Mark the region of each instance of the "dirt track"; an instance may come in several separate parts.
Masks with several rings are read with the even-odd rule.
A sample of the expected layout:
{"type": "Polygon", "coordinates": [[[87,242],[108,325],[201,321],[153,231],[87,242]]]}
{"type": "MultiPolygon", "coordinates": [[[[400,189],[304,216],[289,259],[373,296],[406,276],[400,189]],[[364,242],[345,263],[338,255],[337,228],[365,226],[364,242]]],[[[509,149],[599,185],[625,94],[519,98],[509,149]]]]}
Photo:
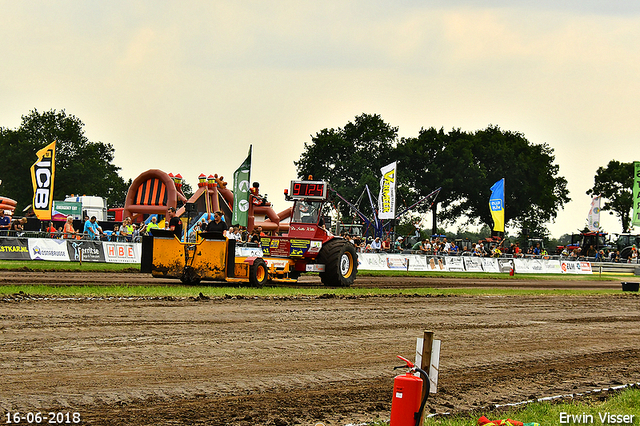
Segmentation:
{"type": "MultiPolygon", "coordinates": [[[[81,413],[83,424],[102,425],[268,425],[339,425],[388,418],[397,353],[413,359],[416,338],[427,328],[443,341],[439,392],[427,402],[431,412],[449,412],[527,399],[589,390],[640,381],[640,298],[637,293],[621,293],[615,296],[427,297],[400,296],[388,297],[188,300],[123,300],[101,301],[27,300],[19,297],[0,303],[1,411],[76,411],[81,413]]],[[[398,285],[396,279],[381,279],[380,285],[398,285]]],[[[0,282],[10,274],[0,273],[0,282]]]]}

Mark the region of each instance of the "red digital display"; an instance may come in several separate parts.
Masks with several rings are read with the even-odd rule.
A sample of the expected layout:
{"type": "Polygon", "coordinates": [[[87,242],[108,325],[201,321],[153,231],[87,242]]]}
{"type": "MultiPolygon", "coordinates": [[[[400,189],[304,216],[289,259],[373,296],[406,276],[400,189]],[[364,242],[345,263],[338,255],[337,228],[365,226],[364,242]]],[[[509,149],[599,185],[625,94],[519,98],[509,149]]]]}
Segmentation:
{"type": "Polygon", "coordinates": [[[291,181],[291,197],[299,199],[326,199],[326,182],[300,181],[291,181]]]}

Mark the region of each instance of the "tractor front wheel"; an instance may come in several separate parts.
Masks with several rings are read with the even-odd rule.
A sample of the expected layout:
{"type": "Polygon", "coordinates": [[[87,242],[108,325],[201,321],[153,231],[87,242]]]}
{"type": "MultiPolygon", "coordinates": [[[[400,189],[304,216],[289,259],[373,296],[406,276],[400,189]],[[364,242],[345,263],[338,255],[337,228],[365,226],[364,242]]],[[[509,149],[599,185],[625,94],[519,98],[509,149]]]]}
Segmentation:
{"type": "Polygon", "coordinates": [[[334,238],[323,245],[318,257],[318,263],[324,263],[325,267],[325,271],[319,274],[322,282],[325,286],[346,287],[352,285],[357,274],[357,254],[354,246],[349,242],[340,238],[334,238]]]}
{"type": "Polygon", "coordinates": [[[268,272],[267,265],[264,259],[259,258],[255,260],[249,269],[249,282],[252,287],[261,287],[265,285],[268,280],[268,272]]]}

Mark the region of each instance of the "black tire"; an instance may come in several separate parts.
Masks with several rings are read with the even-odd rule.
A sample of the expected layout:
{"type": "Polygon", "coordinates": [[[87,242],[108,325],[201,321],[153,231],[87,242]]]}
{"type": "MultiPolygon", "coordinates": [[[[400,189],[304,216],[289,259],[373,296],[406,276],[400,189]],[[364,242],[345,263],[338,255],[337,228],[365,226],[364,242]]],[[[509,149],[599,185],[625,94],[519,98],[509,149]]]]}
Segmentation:
{"type": "Polygon", "coordinates": [[[268,282],[268,271],[266,262],[262,259],[258,257],[249,268],[249,280],[250,286],[255,287],[261,287],[268,282]]]}
{"type": "Polygon", "coordinates": [[[323,245],[316,262],[325,264],[325,271],[319,274],[322,282],[325,286],[346,287],[352,285],[355,280],[357,273],[357,254],[354,246],[346,240],[339,238],[334,238],[323,245]]]}
{"type": "Polygon", "coordinates": [[[633,247],[629,246],[627,247],[626,247],[620,251],[620,259],[622,259],[626,260],[631,256],[632,248],[633,247]]]}

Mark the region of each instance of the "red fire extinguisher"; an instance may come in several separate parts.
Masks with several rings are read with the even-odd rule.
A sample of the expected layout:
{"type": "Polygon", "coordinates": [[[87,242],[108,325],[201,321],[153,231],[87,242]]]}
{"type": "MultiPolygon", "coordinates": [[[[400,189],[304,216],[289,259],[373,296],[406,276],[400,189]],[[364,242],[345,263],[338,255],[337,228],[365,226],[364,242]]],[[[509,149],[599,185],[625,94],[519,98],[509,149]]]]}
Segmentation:
{"type": "Polygon", "coordinates": [[[407,364],[393,369],[408,368],[406,374],[395,377],[394,382],[393,395],[390,420],[390,426],[418,426],[429,392],[430,387],[428,375],[425,371],[421,369],[405,358],[397,356],[407,364]],[[423,377],[427,384],[424,396],[422,398],[423,379],[414,375],[416,371],[423,377]]]}

